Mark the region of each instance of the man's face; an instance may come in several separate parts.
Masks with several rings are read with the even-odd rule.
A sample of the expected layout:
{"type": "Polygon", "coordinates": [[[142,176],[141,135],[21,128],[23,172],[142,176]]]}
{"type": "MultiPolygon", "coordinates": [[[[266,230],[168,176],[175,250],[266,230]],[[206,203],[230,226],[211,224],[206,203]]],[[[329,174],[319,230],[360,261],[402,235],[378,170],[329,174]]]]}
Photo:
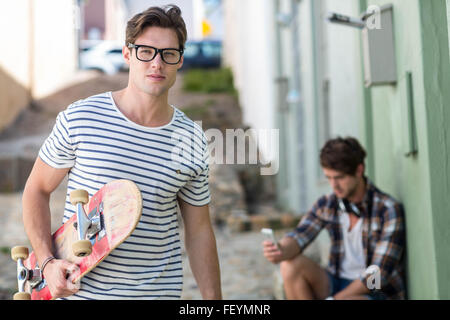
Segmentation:
{"type": "Polygon", "coordinates": [[[363,166],[361,164],[356,171],[355,175],[351,175],[338,171],[331,169],[326,168],[322,168],[325,176],[329,182],[334,192],[338,198],[347,199],[353,196],[356,191],[358,186],[362,179],[363,166]]]}
{"type": "MultiPolygon", "coordinates": [[[[166,64],[162,59],[159,53],[152,61],[146,62],[138,60],[136,56],[136,49],[130,49],[125,46],[123,50],[124,57],[127,63],[130,67],[129,75],[131,84],[141,91],[155,97],[160,97],[168,93],[168,90],[172,87],[176,80],[176,74],[178,69],[180,69],[183,63],[183,56],[179,63],[175,65],[166,64]]],[[[179,48],[178,38],[174,30],[167,28],[156,27],[152,26],[145,29],[143,33],[136,40],[134,44],[151,46],[159,49],[170,48],[179,48]]]]}

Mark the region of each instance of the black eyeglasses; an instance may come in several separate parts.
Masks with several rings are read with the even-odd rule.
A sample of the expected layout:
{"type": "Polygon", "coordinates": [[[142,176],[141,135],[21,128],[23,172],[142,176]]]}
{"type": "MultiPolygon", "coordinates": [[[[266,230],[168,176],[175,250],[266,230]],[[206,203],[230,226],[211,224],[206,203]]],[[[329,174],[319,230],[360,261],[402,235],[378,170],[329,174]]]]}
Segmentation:
{"type": "Polygon", "coordinates": [[[136,58],[141,61],[146,62],[152,61],[156,57],[159,52],[163,61],[168,64],[174,65],[179,63],[183,54],[183,49],[168,48],[160,49],[150,46],[142,45],[138,45],[129,43],[128,48],[136,48],[136,58]]]}

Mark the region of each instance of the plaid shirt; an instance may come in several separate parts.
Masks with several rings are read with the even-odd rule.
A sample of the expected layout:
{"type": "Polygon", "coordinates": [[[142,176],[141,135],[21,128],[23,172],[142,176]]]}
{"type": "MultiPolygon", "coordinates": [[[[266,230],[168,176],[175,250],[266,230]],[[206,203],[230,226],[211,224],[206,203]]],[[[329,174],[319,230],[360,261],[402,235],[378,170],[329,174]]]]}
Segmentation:
{"type": "MultiPolygon", "coordinates": [[[[381,291],[390,299],[405,299],[404,268],[405,237],[404,214],[402,205],[394,199],[377,188],[367,179],[366,193],[362,205],[362,211],[361,215],[363,225],[362,234],[364,254],[366,258],[366,267],[373,265],[378,266],[381,272],[381,291]]],[[[339,221],[337,196],[332,194],[321,197],[309,212],[304,216],[295,230],[287,235],[296,239],[302,251],[314,240],[323,228],[327,229],[330,235],[331,243],[328,271],[338,277],[340,267],[344,254],[343,237],[339,221]]],[[[365,285],[367,282],[369,275],[359,278],[365,285]]]]}

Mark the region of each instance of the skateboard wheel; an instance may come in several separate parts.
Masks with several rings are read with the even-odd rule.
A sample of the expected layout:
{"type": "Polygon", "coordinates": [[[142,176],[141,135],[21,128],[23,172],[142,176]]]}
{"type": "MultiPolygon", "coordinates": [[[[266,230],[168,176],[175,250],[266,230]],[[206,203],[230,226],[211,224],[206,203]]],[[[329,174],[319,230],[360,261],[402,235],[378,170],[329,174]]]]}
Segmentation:
{"type": "Polygon", "coordinates": [[[76,190],[75,190],[70,193],[70,202],[74,205],[81,202],[83,204],[85,204],[89,202],[89,195],[87,191],[80,189],[76,190]]]}
{"type": "Polygon", "coordinates": [[[92,245],[90,241],[88,240],[79,240],[81,241],[74,242],[72,246],[73,252],[74,255],[78,257],[84,257],[90,255],[92,251],[92,245]]]}
{"type": "Polygon", "coordinates": [[[26,247],[20,246],[16,246],[11,249],[11,256],[14,261],[19,261],[17,260],[22,259],[24,260],[28,258],[29,252],[28,248],[26,247]]]}
{"type": "Polygon", "coordinates": [[[17,292],[15,295],[14,293],[13,300],[31,300],[31,295],[29,293],[25,292],[17,292]]]}

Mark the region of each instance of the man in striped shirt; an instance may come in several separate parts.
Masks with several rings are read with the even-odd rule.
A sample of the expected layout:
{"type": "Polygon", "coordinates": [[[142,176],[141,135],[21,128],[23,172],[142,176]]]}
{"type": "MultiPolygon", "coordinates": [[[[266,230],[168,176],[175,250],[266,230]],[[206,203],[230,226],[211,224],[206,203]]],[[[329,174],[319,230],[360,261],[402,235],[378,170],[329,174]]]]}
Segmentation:
{"type": "Polygon", "coordinates": [[[52,132],[43,145],[26,185],[23,197],[23,212],[25,228],[35,252],[39,265],[53,255],[51,240],[49,196],[68,174],[68,188],[63,223],[76,212],[69,200],[69,193],[75,189],[86,189],[91,196],[107,182],[118,179],[129,179],[137,184],[143,196],[143,210],[141,219],[133,233],[99,265],[82,279],[78,287],[65,280],[66,273],[76,266],[68,262],[55,259],[46,264],[43,273],[53,297],[76,299],[179,299],[182,291],[182,274],[181,245],[177,215],[179,207],[184,224],[186,250],[188,254],[191,268],[204,299],[221,299],[220,274],[215,238],[209,216],[208,154],[206,137],[201,128],[175,107],[168,104],[168,92],[175,82],[177,70],[183,65],[183,51],[187,33],[180,9],[174,5],[162,8],[153,7],[135,16],[128,22],[123,57],[130,67],[128,87],[120,91],[104,93],[75,102],[59,114],[52,132]]]}
{"type": "Polygon", "coordinates": [[[337,138],[327,142],[321,152],[320,158],[323,171],[333,190],[332,194],[321,197],[306,214],[293,232],[287,234],[279,243],[279,249],[268,240],[263,243],[265,256],[271,263],[281,263],[280,267],[287,299],[331,299],[354,300],[401,299],[405,299],[404,272],[405,232],[403,208],[395,199],[379,190],[364,175],[364,160],[366,153],[355,138],[337,138]],[[301,254],[324,228],[328,231],[331,241],[328,270],[323,270],[320,266],[301,254]]]}

